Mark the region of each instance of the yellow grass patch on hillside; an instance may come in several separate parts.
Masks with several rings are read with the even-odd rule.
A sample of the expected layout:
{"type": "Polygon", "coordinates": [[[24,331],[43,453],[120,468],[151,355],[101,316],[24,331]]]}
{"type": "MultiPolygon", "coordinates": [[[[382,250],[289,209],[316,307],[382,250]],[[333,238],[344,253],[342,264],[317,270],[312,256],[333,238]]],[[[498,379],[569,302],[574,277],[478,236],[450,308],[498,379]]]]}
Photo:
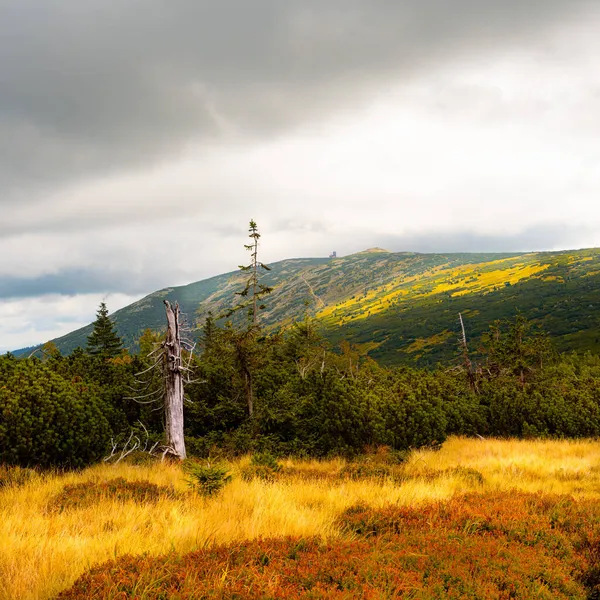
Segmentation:
{"type": "Polygon", "coordinates": [[[409,276],[400,271],[393,281],[389,281],[368,291],[366,295],[357,293],[336,304],[325,307],[315,315],[320,319],[338,318],[333,322],[339,322],[343,319],[356,319],[365,318],[383,311],[388,308],[390,304],[404,297],[411,297],[416,294],[423,282],[428,282],[448,270],[445,264],[436,266],[416,275],[409,276]]]}
{"type": "Polygon", "coordinates": [[[475,277],[468,279],[463,279],[455,283],[447,282],[437,285],[430,293],[430,295],[447,292],[453,292],[451,296],[459,296],[467,294],[489,290],[508,284],[513,285],[521,281],[532,277],[547,269],[548,265],[533,264],[525,265],[520,264],[504,269],[493,270],[480,273],[475,277]]]}
{"type": "Polygon", "coordinates": [[[22,486],[0,488],[0,600],[29,600],[50,598],[69,585],[90,566],[123,554],[160,554],[174,550],[183,553],[217,543],[266,537],[293,536],[319,536],[331,540],[342,536],[335,521],[346,508],[361,503],[378,508],[387,504],[412,505],[434,500],[443,500],[469,492],[510,491],[515,489],[600,498],[600,443],[591,441],[507,441],[452,438],[438,451],[428,450],[414,451],[404,465],[387,464],[384,476],[368,478],[370,465],[377,464],[377,456],[363,459],[366,478],[345,478],[341,476],[350,466],[345,460],[313,461],[283,460],[283,475],[273,482],[259,480],[243,481],[239,471],[250,462],[247,458],[228,464],[235,477],[220,495],[207,500],[188,490],[183,473],[178,465],[160,464],[148,466],[98,465],[79,472],[36,477],[22,486]],[[102,498],[97,503],[58,511],[49,509],[52,500],[66,485],[87,482],[104,482],[119,477],[132,481],[146,481],[162,486],[173,486],[178,494],[148,503],[102,498]]]}
{"type": "Polygon", "coordinates": [[[423,350],[445,342],[453,336],[457,334],[447,330],[427,338],[418,338],[405,349],[405,351],[411,353],[418,352],[423,350]]]}
{"type": "Polygon", "coordinates": [[[598,257],[592,256],[586,256],[579,254],[575,253],[571,255],[570,255],[568,259],[568,264],[575,264],[583,262],[588,262],[593,260],[598,257]]]}
{"type": "Polygon", "coordinates": [[[447,264],[432,268],[417,275],[409,276],[398,275],[395,280],[372,289],[365,294],[357,293],[334,305],[328,305],[317,313],[317,318],[323,319],[331,324],[338,324],[345,320],[364,319],[386,310],[393,304],[411,299],[423,298],[440,294],[449,294],[455,297],[473,293],[492,291],[506,285],[513,285],[531,278],[540,276],[551,265],[524,261],[522,257],[501,259],[494,261],[449,268],[447,264]]]}
{"type": "Polygon", "coordinates": [[[362,356],[366,356],[372,351],[376,349],[384,343],[385,341],[377,342],[369,341],[371,342],[358,343],[353,346],[358,352],[362,356]]]}

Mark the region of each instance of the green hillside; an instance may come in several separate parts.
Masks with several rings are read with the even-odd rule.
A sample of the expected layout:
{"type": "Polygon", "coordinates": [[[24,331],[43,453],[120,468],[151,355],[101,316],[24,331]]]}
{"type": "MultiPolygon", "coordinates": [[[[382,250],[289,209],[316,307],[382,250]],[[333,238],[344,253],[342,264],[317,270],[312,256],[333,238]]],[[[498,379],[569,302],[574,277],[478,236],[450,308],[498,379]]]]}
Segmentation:
{"type": "MultiPolygon", "coordinates": [[[[473,349],[477,348],[477,339],[493,320],[513,317],[518,311],[550,332],[560,350],[600,350],[600,249],[520,254],[477,253],[432,254],[391,253],[378,248],[341,258],[291,259],[272,264],[263,282],[275,288],[261,317],[266,328],[284,327],[303,316],[308,301],[312,313],[322,324],[325,335],[335,344],[344,338],[359,347],[360,351],[386,364],[408,363],[428,366],[455,356],[458,331],[458,313],[462,312],[473,349]]],[[[193,329],[201,324],[209,310],[218,315],[240,299],[234,293],[243,287],[244,276],[237,271],[187,285],[158,291],[113,314],[117,327],[129,347],[134,348],[144,328],[162,329],[164,325],[163,299],[178,300],[193,329]]],[[[63,353],[85,345],[90,326],[54,340],[63,353]]]]}

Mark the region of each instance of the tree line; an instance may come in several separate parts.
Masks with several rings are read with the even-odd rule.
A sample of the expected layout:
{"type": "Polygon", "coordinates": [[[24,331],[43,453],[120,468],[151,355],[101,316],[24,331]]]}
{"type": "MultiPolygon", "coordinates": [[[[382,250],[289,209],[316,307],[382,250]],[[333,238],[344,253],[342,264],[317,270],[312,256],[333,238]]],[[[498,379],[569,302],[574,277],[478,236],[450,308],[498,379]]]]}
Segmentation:
{"type": "MultiPolygon", "coordinates": [[[[551,340],[521,316],[493,323],[472,360],[466,336],[459,337],[455,361],[430,370],[407,367],[384,368],[343,341],[335,348],[328,344],[308,311],[296,323],[271,334],[261,329],[259,313],[270,290],[260,283],[260,273],[269,268],[258,261],[258,229],[250,222],[250,264],[242,268],[249,276],[237,306],[226,315],[209,315],[201,326],[196,348],[183,351],[183,358],[192,375],[185,386],[184,431],[188,455],[208,456],[217,452],[235,454],[269,450],[272,454],[322,457],[337,454],[353,456],[370,447],[384,445],[398,451],[442,443],[448,435],[519,437],[592,437],[600,434],[600,356],[560,354],[553,350],[551,340]],[[233,313],[245,314],[244,319],[231,320],[233,313]]],[[[8,354],[0,357],[0,462],[23,465],[80,467],[106,457],[112,445],[145,436],[150,445],[164,442],[165,414],[162,404],[164,381],[162,372],[156,369],[156,351],[164,342],[164,334],[148,330],[141,336],[138,355],[124,351],[105,305],[101,305],[87,347],[63,357],[53,344],[47,344],[38,355],[20,359],[8,354]]]]}

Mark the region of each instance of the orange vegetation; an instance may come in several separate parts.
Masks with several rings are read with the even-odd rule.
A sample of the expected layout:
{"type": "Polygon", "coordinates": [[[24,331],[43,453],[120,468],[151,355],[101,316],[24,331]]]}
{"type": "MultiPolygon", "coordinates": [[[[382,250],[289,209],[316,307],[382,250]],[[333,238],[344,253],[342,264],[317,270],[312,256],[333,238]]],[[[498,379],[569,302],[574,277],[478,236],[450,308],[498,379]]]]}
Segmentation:
{"type": "Polygon", "coordinates": [[[350,507],[336,521],[344,537],[332,543],[313,538],[260,540],[205,549],[182,556],[172,553],[159,557],[123,557],[95,568],[81,577],[72,588],[58,595],[58,600],[83,600],[90,597],[155,600],[163,599],[222,598],[243,600],[257,598],[286,599],[298,598],[365,599],[404,598],[484,598],[488,599],[533,598],[550,600],[595,598],[600,590],[600,571],[597,566],[600,543],[600,508],[596,502],[575,500],[564,496],[518,493],[470,494],[445,503],[438,502],[416,508],[390,505],[379,509],[361,505],[350,507]]]}

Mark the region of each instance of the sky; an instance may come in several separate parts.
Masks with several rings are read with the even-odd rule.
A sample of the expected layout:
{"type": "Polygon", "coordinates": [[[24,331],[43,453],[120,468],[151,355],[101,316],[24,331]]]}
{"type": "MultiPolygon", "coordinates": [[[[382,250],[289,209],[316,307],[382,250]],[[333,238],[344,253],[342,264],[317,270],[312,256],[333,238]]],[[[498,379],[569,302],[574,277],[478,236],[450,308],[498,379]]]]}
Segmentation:
{"type": "Polygon", "coordinates": [[[237,268],[249,260],[244,249],[249,219],[255,219],[261,233],[261,259],[267,263],[287,258],[351,254],[376,245],[392,251],[451,252],[556,250],[600,246],[600,2],[593,0],[209,0],[0,0],[0,352],[44,342],[91,322],[101,300],[111,312],[161,288],[188,283],[237,268]]]}

